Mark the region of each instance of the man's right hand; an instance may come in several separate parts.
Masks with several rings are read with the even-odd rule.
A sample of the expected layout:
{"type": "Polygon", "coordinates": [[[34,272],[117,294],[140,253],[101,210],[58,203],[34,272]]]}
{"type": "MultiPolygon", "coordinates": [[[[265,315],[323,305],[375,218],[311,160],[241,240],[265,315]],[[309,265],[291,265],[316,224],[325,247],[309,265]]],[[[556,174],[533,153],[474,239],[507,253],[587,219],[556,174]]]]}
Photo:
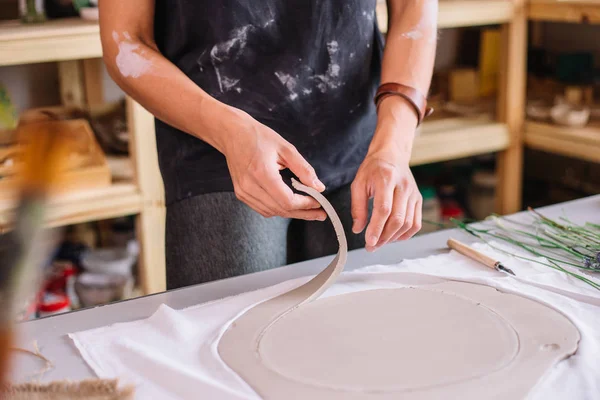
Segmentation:
{"type": "Polygon", "coordinates": [[[325,221],[326,213],[312,197],[296,194],[284,183],[279,171],[288,168],[297,176],[302,183],[321,192],[326,188],[318,178],[313,168],[302,156],[295,147],[270,128],[260,123],[243,111],[235,110],[236,116],[227,127],[228,139],[223,145],[222,151],[225,155],[237,198],[265,217],[279,216],[289,218],[325,221]]]}

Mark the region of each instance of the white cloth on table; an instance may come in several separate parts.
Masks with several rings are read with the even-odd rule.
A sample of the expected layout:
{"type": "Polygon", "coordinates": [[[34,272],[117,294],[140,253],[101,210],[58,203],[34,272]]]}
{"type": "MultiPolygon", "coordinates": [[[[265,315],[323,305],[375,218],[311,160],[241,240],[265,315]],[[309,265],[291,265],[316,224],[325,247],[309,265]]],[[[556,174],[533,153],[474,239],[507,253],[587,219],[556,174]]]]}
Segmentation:
{"type": "MultiPolygon", "coordinates": [[[[175,310],[163,305],[149,318],[70,334],[82,356],[100,378],[118,378],[123,382],[136,384],[136,399],[255,399],[259,396],[218,357],[217,346],[220,336],[235,318],[253,305],[287,291],[307,281],[307,277],[284,282],[277,285],[181,310],[175,310]]],[[[553,367],[530,394],[530,399],[600,399],[600,292],[574,278],[545,266],[515,258],[496,251],[488,246],[479,244],[474,246],[501,261],[519,275],[515,278],[486,268],[454,252],[415,260],[407,260],[395,265],[375,265],[344,273],[338,279],[322,296],[325,297],[369,289],[403,287],[388,278],[393,272],[412,272],[468,282],[484,284],[509,292],[514,292],[549,305],[568,316],[581,332],[581,341],[576,354],[553,367]]]]}

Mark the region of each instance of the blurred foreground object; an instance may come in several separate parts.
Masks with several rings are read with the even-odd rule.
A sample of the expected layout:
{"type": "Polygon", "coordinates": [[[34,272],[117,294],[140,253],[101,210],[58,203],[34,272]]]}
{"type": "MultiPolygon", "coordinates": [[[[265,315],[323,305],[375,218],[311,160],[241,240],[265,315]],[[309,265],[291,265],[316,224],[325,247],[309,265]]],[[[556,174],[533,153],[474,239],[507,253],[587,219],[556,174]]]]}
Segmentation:
{"type": "Polygon", "coordinates": [[[48,259],[52,247],[52,235],[43,228],[46,201],[49,194],[63,181],[62,174],[65,170],[64,163],[68,160],[69,150],[69,135],[55,123],[35,122],[22,124],[17,129],[18,145],[21,151],[21,163],[15,174],[15,179],[19,202],[16,209],[13,230],[3,238],[4,251],[0,258],[0,344],[0,385],[7,377],[9,366],[9,351],[12,341],[12,326],[19,312],[30,297],[38,292],[42,269],[48,259]]]}

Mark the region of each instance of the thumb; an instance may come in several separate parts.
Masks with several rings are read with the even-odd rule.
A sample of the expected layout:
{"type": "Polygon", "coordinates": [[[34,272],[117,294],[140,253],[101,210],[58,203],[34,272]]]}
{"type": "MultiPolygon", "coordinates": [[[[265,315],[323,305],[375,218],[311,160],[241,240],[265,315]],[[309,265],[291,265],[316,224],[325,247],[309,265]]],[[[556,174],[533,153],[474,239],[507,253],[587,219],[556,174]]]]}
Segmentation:
{"type": "Polygon", "coordinates": [[[325,186],[318,178],[314,169],[302,156],[294,146],[289,144],[284,147],[281,153],[282,160],[286,166],[295,174],[304,185],[309,186],[320,192],[325,191],[325,186]]]}

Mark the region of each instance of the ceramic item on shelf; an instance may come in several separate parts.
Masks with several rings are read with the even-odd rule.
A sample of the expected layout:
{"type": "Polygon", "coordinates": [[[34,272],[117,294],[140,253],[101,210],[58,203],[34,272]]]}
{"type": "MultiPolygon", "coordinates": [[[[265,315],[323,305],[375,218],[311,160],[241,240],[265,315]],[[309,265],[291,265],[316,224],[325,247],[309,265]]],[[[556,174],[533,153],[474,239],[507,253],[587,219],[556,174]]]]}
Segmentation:
{"type": "Polygon", "coordinates": [[[84,254],[82,258],[82,264],[84,269],[89,272],[104,274],[108,274],[126,276],[130,276],[132,272],[132,268],[137,259],[139,249],[135,241],[130,241],[127,247],[121,248],[108,248],[91,250],[84,254]]]}
{"type": "Polygon", "coordinates": [[[588,122],[590,117],[590,108],[586,107],[573,107],[565,103],[554,105],[551,110],[551,117],[554,122],[558,124],[573,127],[581,127],[585,126],[588,122]]]}

